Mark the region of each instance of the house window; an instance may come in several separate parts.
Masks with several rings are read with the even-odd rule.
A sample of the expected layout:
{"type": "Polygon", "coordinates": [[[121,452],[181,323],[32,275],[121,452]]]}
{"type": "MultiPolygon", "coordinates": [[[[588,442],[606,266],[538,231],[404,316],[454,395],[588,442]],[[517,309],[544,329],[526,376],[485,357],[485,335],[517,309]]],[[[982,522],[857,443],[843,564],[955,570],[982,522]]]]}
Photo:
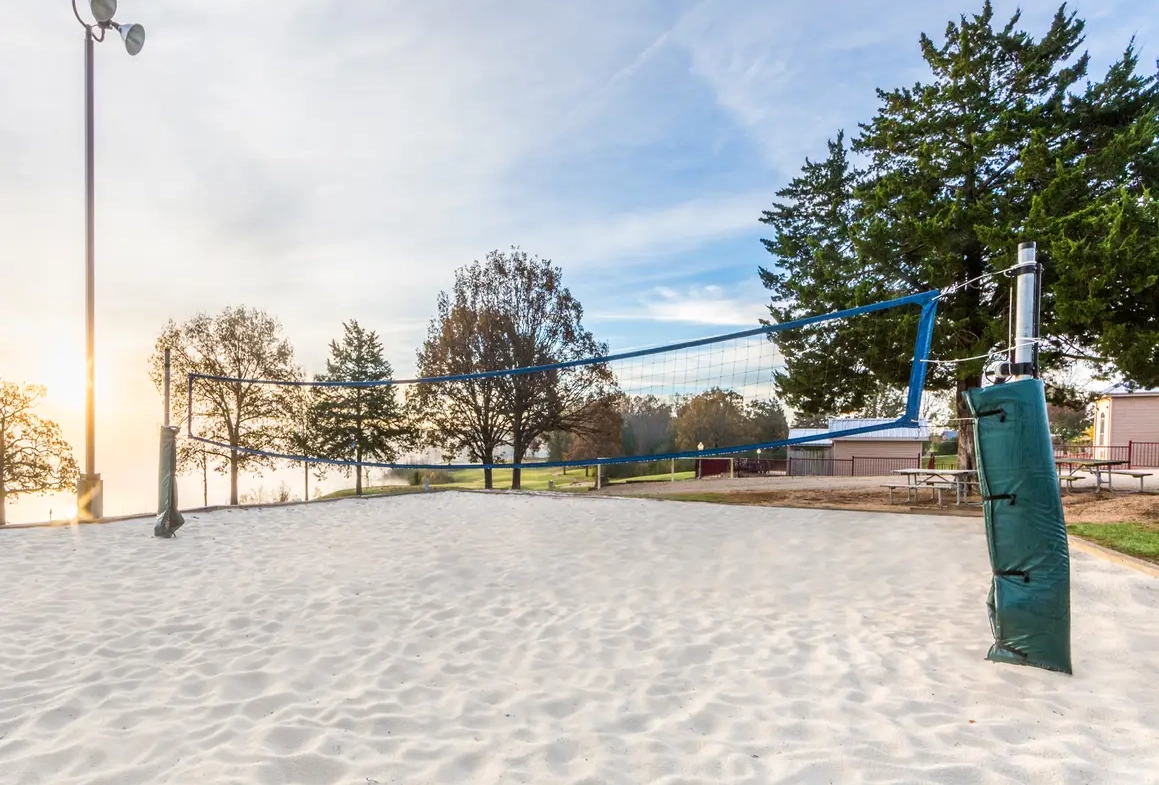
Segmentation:
{"type": "Polygon", "coordinates": [[[1099,423],[1096,443],[1101,446],[1105,445],[1107,440],[1106,425],[1106,412],[1101,412],[1099,416],[1099,423]]]}

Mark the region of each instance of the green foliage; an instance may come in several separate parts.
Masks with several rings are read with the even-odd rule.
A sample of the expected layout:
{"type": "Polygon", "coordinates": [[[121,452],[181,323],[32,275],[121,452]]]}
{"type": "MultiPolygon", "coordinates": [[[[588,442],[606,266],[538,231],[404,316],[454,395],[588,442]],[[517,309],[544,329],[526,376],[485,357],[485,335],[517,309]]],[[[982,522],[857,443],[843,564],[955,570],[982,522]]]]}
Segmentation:
{"type": "MultiPolygon", "coordinates": [[[[878,92],[881,107],[851,146],[867,164],[864,170],[852,166],[843,134],[836,135],[823,162],[808,161],[761,219],[776,232],[765,244],[777,264],[760,275],[772,294],[771,317],[777,322],[869,303],[929,288],[942,288],[1011,266],[1019,241],[1036,240],[1045,266],[1044,365],[1059,366],[1080,357],[1100,357],[1142,385],[1159,381],[1159,303],[1156,210],[1152,189],[1159,169],[1157,76],[1140,76],[1131,46],[1103,82],[1079,86],[1087,73],[1088,56],[1081,52],[1083,22],[1061,7],[1040,40],[1018,29],[1019,15],[997,28],[988,1],[979,13],[949,24],[940,44],[923,34],[920,47],[931,77],[909,88],[878,92]]],[[[889,312],[777,335],[789,370],[777,378],[784,400],[804,415],[859,414],[885,389],[905,387],[910,364],[897,361],[912,352],[915,313],[889,312]]],[[[1009,286],[1000,279],[960,291],[942,301],[931,354],[940,359],[965,359],[1006,347],[1009,286]]],[[[966,416],[959,392],[980,382],[984,359],[929,368],[930,389],[956,391],[957,417],[966,416]]],[[[973,441],[965,431],[959,455],[972,466],[973,441]]]]}
{"type": "Polygon", "coordinates": [[[956,455],[958,451],[958,439],[948,439],[938,443],[935,447],[935,454],[939,456],[952,455],[956,455]]]}
{"type": "Polygon", "coordinates": [[[671,405],[652,395],[643,396],[624,396],[622,410],[622,442],[621,449],[623,455],[641,456],[673,451],[673,430],[674,414],[671,405]]]}
{"type": "MultiPolygon", "coordinates": [[[[321,456],[335,460],[392,462],[413,442],[413,431],[394,385],[377,385],[362,387],[313,387],[312,409],[308,418],[314,421],[313,428],[321,456]]],[[[354,320],[344,324],[343,339],[331,341],[326,373],[317,376],[318,381],[382,382],[392,379],[392,367],[384,357],[381,343],[377,333],[364,329],[354,320]]],[[[360,496],[362,488],[362,470],[357,467],[355,494],[360,496]]],[[[309,432],[311,425],[307,422],[303,431],[309,432]]]]}
{"type": "Polygon", "coordinates": [[[34,411],[46,394],[45,388],[33,385],[21,385],[0,380],[0,527],[6,524],[6,500],[10,497],[74,490],[77,480],[77,467],[73,458],[71,446],[65,441],[57,423],[40,418],[34,411]]]}
{"type": "Polygon", "coordinates": [[[1091,424],[1092,420],[1085,407],[1077,408],[1047,403],[1047,412],[1051,435],[1064,442],[1073,442],[1082,438],[1091,424]]]}

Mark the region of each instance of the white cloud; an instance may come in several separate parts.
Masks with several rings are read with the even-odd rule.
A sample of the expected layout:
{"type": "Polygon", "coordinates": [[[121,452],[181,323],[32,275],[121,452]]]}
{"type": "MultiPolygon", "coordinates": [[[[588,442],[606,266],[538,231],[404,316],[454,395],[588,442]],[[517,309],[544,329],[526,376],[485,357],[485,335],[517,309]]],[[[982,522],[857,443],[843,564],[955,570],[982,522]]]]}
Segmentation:
{"type": "Polygon", "coordinates": [[[654,287],[642,298],[633,309],[610,312],[595,312],[594,316],[599,319],[668,322],[677,322],[689,324],[740,327],[757,327],[760,319],[767,317],[768,313],[760,295],[737,293],[731,295],[718,285],[692,286],[679,291],[669,287],[654,287]]]}

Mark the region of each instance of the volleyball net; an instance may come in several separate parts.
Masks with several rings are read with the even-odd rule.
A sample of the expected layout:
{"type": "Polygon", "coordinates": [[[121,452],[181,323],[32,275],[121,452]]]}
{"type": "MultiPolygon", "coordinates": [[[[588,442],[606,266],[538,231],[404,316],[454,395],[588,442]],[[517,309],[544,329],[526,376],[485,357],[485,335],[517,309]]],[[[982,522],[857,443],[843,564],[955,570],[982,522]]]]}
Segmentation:
{"type": "Polygon", "coordinates": [[[833,435],[824,418],[877,415],[863,424],[840,428],[844,437],[918,424],[939,292],[929,291],[886,301],[700,339],[564,361],[417,378],[334,381],[247,379],[194,373],[188,376],[187,437],[228,455],[231,451],[270,459],[365,468],[462,469],[583,466],[753,454],[826,439],[833,435]],[[793,436],[787,426],[806,411],[818,426],[793,436]],[[245,417],[239,416],[239,402],[250,402],[245,417]]]}

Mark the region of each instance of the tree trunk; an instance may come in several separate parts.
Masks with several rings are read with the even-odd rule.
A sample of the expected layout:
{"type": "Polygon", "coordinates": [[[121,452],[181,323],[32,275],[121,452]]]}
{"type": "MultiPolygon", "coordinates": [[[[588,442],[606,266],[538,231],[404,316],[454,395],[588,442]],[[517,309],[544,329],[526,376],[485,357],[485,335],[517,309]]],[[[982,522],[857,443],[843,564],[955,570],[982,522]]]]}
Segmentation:
{"type": "Polygon", "coordinates": [[[363,493],[362,476],[361,453],[360,445],[356,445],[356,464],[355,468],[356,476],[356,483],[355,492],[356,496],[361,496],[363,493]]]}
{"type": "Polygon", "coordinates": [[[303,460],[304,472],[304,501],[309,501],[309,463],[303,460]]]}
{"type": "Polygon", "coordinates": [[[203,506],[208,506],[208,492],[207,469],[207,458],[203,452],[202,457],[203,483],[203,506]]]}
{"type": "Polygon", "coordinates": [[[519,490],[521,487],[521,468],[517,465],[512,468],[512,475],[511,490],[519,490]]]}
{"type": "Polygon", "coordinates": [[[5,433],[5,426],[3,420],[0,420],[0,527],[6,526],[6,495],[7,495],[4,477],[5,475],[5,460],[6,456],[5,433]]]}
{"type": "Polygon", "coordinates": [[[493,489],[493,469],[488,467],[489,468],[484,468],[484,488],[488,490],[493,489]]]}
{"type": "Polygon", "coordinates": [[[230,505],[234,506],[238,505],[238,454],[236,449],[232,449],[230,459],[230,505]]]}
{"type": "Polygon", "coordinates": [[[958,469],[976,469],[976,446],[974,440],[973,422],[963,394],[968,388],[980,386],[980,379],[968,379],[958,378],[956,382],[954,411],[956,411],[958,439],[958,469]]]}

